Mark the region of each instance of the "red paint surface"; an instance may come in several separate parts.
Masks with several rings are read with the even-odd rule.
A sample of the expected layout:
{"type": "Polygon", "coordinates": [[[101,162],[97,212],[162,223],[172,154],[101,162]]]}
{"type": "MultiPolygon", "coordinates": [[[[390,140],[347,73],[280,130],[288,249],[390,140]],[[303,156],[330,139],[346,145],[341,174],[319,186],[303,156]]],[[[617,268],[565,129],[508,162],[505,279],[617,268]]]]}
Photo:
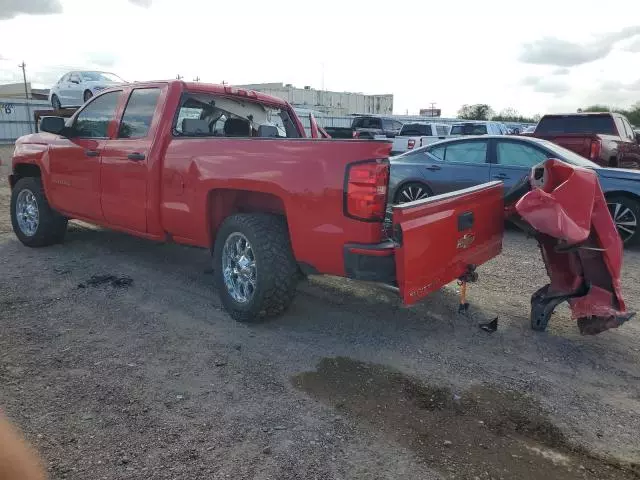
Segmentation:
{"type": "Polygon", "coordinates": [[[122,89],[115,118],[109,125],[109,139],[69,139],[46,133],[27,135],[18,140],[13,164],[32,163],[40,167],[46,194],[53,207],[67,216],[152,239],[164,239],[169,235],[179,242],[209,248],[218,225],[226,216],[239,211],[255,209],[286,214],[295,257],[298,261],[311,265],[322,273],[344,275],[343,246],[347,243],[379,243],[382,238],[381,223],[354,220],[343,216],[343,191],[347,165],[355,161],[387,158],[392,145],[386,142],[307,139],[300,121],[288,103],[274,97],[224,86],[174,81],[139,84],[122,89]],[[247,98],[271,106],[288,110],[302,137],[298,139],[237,138],[174,138],[171,131],[181,94],[186,91],[247,98]],[[163,89],[150,130],[146,138],[116,139],[122,115],[132,89],[158,87],[163,89]],[[145,160],[137,162],[127,160],[127,155],[135,152],[145,154],[145,160]],[[85,150],[98,150],[100,157],[86,157],[85,150]]]}
{"type": "Polygon", "coordinates": [[[569,301],[574,319],[591,319],[602,329],[617,327],[629,318],[622,295],[620,278],[623,256],[623,246],[609,211],[595,172],[573,166],[557,160],[547,160],[544,165],[544,177],[541,185],[524,195],[516,204],[515,208],[520,216],[542,235],[538,238],[551,283],[551,292],[556,293],[570,293],[578,289],[585,281],[592,285],[587,295],[569,301]],[[603,249],[599,251],[578,248],[570,251],[557,251],[559,240],[563,247],[583,245],[603,249]]]}
{"type": "Polygon", "coordinates": [[[464,190],[455,195],[436,196],[409,208],[396,206],[393,210],[393,225],[400,225],[402,232],[402,246],[396,249],[396,270],[401,297],[405,303],[412,304],[429,294],[463,275],[469,265],[480,265],[501,253],[504,223],[503,187],[501,182],[482,185],[479,189],[464,190]],[[473,227],[460,231],[458,227],[458,217],[466,212],[472,212],[474,216],[473,227]],[[465,248],[459,248],[458,242],[468,235],[473,235],[473,242],[465,248]]]}

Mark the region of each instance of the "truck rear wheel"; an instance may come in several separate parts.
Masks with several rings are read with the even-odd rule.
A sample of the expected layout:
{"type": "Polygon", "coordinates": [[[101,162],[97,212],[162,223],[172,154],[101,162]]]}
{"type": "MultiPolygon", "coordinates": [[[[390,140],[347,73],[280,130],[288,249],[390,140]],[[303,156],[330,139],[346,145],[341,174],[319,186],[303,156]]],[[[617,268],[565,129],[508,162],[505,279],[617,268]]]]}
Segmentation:
{"type": "Polygon", "coordinates": [[[51,208],[46,198],[40,177],[27,177],[18,180],[12,191],[10,212],[13,230],[20,241],[25,245],[31,247],[42,247],[62,242],[67,229],[67,219],[51,208]]]}
{"type": "Polygon", "coordinates": [[[282,217],[264,214],[240,214],[229,217],[224,221],[216,235],[213,256],[213,267],[216,286],[225,309],[236,321],[251,322],[278,315],[288,308],[294,298],[298,276],[298,269],[292,251],[286,223],[282,217]]]}

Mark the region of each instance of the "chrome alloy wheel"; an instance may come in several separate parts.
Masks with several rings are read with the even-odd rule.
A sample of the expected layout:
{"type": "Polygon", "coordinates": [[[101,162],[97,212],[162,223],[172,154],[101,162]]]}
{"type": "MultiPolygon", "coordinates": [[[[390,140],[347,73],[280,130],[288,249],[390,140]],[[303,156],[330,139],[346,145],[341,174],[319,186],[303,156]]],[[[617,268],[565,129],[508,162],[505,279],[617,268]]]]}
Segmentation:
{"type": "Polygon", "coordinates": [[[638,227],[638,220],[633,210],[622,203],[615,202],[617,203],[608,203],[608,207],[622,241],[626,242],[635,235],[638,227]]]}
{"type": "Polygon", "coordinates": [[[399,203],[406,203],[414,201],[423,199],[429,197],[428,191],[423,187],[419,185],[411,184],[402,188],[399,195],[399,203]]]}
{"type": "Polygon", "coordinates": [[[250,302],[255,292],[256,288],[257,270],[255,257],[251,244],[242,233],[236,232],[228,236],[223,247],[222,258],[222,267],[225,285],[232,298],[237,302],[243,304],[250,302]]]}
{"type": "Polygon", "coordinates": [[[18,195],[16,203],[16,217],[20,231],[26,236],[30,237],[36,234],[39,223],[39,211],[37,201],[32,191],[27,189],[22,189],[18,195]]]}

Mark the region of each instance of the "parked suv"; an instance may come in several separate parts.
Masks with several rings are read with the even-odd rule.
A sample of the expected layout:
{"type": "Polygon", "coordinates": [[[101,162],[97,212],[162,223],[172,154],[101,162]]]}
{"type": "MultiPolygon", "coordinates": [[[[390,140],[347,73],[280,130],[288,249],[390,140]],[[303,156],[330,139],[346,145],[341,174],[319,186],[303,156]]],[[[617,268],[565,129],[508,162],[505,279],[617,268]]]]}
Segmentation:
{"type": "Polygon", "coordinates": [[[377,116],[358,116],[353,119],[351,127],[353,138],[370,139],[374,139],[393,138],[399,134],[403,124],[393,118],[377,116]]]}

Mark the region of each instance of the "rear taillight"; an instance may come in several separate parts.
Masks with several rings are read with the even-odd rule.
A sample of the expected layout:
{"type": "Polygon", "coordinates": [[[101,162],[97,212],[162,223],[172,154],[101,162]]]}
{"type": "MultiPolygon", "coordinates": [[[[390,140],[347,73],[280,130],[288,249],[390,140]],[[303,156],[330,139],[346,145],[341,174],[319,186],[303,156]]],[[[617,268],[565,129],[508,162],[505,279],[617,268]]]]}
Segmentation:
{"type": "Polygon", "coordinates": [[[601,149],[602,145],[600,140],[592,140],[590,147],[590,158],[591,160],[595,160],[599,158],[600,157],[601,149]]]}
{"type": "Polygon", "coordinates": [[[353,131],[352,136],[354,138],[359,138],[360,136],[360,132],[356,131],[353,131]]]}
{"type": "Polygon", "coordinates": [[[409,139],[408,142],[408,149],[413,149],[415,146],[415,140],[413,139],[409,139]]]}
{"type": "Polygon", "coordinates": [[[385,160],[375,160],[350,164],[347,168],[344,198],[344,209],[347,216],[360,220],[369,221],[380,221],[384,220],[389,176],[389,163],[385,160]]]}

